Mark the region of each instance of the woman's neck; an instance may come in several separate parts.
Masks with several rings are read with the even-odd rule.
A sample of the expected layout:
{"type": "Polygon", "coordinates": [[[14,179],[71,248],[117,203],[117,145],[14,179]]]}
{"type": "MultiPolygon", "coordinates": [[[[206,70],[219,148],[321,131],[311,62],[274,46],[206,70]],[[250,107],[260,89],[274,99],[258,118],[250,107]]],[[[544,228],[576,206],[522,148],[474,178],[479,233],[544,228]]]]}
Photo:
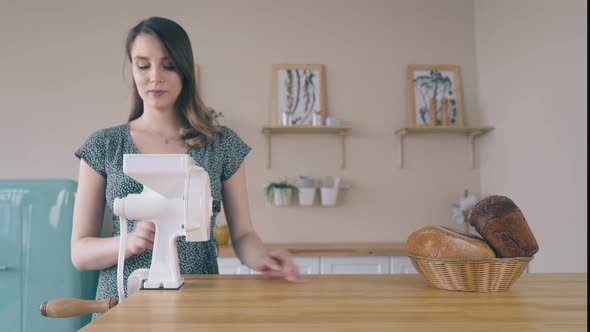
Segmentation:
{"type": "Polygon", "coordinates": [[[182,126],[180,119],[173,110],[165,111],[148,109],[144,108],[144,112],[140,117],[136,119],[137,123],[142,129],[155,132],[161,135],[168,137],[179,135],[179,131],[182,126]]]}

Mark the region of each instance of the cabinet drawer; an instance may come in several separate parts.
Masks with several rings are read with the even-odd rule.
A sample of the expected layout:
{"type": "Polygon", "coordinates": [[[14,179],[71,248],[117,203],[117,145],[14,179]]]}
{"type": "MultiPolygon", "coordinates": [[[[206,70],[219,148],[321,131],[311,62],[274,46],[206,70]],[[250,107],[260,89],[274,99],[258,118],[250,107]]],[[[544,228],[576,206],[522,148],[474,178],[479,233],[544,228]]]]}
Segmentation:
{"type": "Polygon", "coordinates": [[[294,260],[299,269],[302,274],[320,274],[320,258],[318,257],[294,257],[294,260]]]}
{"type": "Polygon", "coordinates": [[[217,259],[219,270],[219,274],[250,274],[250,270],[247,266],[242,264],[238,258],[234,257],[218,257],[217,259]]]}
{"type": "Polygon", "coordinates": [[[370,256],[368,257],[321,257],[321,273],[324,274],[390,274],[390,256],[370,256]]]}
{"type": "Polygon", "coordinates": [[[414,267],[409,257],[405,256],[392,256],[391,259],[391,273],[394,274],[417,274],[417,272],[414,267]]]}

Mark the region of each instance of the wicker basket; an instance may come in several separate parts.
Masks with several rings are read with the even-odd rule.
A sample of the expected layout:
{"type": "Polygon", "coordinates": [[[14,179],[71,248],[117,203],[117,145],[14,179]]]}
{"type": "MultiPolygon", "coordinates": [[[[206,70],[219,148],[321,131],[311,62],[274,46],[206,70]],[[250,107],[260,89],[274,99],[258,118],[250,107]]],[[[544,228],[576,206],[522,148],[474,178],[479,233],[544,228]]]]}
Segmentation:
{"type": "Polygon", "coordinates": [[[432,258],[409,255],[410,258],[415,268],[421,276],[425,278],[429,284],[437,288],[448,290],[478,292],[498,292],[507,290],[515,280],[517,280],[525,269],[527,265],[532,259],[532,257],[499,258],[477,259],[464,259],[432,258]]]}

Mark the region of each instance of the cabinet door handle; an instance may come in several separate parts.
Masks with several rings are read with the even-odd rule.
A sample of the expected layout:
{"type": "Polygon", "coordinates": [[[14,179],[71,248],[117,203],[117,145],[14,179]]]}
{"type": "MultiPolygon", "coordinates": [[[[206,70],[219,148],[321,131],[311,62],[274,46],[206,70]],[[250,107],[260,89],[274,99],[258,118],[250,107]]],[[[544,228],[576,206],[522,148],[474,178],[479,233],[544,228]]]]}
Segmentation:
{"type": "Polygon", "coordinates": [[[9,267],[3,266],[0,265],[0,271],[5,270],[9,269],[7,268],[9,267]]]}

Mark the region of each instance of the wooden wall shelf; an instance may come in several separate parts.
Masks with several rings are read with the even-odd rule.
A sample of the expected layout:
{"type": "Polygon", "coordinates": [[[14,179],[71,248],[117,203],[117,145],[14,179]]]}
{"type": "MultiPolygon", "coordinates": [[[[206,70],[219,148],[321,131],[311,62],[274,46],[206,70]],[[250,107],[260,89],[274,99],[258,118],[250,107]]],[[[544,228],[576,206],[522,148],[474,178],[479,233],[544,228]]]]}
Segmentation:
{"type": "Polygon", "coordinates": [[[271,147],[272,135],[277,134],[340,134],[341,138],[341,167],[343,170],[346,166],[345,153],[345,138],[347,134],[352,128],[351,126],[346,126],[343,125],[339,126],[266,126],[262,128],[262,132],[266,135],[267,149],[267,168],[271,168],[271,147]]]}
{"type": "Polygon", "coordinates": [[[438,126],[434,127],[426,126],[421,126],[419,127],[405,127],[395,130],[395,132],[399,137],[399,150],[400,168],[404,168],[404,148],[403,144],[405,135],[411,134],[445,133],[456,134],[465,134],[468,138],[470,146],[472,168],[475,168],[475,139],[480,136],[494,129],[494,127],[490,126],[467,127],[449,126],[438,126]]]}

